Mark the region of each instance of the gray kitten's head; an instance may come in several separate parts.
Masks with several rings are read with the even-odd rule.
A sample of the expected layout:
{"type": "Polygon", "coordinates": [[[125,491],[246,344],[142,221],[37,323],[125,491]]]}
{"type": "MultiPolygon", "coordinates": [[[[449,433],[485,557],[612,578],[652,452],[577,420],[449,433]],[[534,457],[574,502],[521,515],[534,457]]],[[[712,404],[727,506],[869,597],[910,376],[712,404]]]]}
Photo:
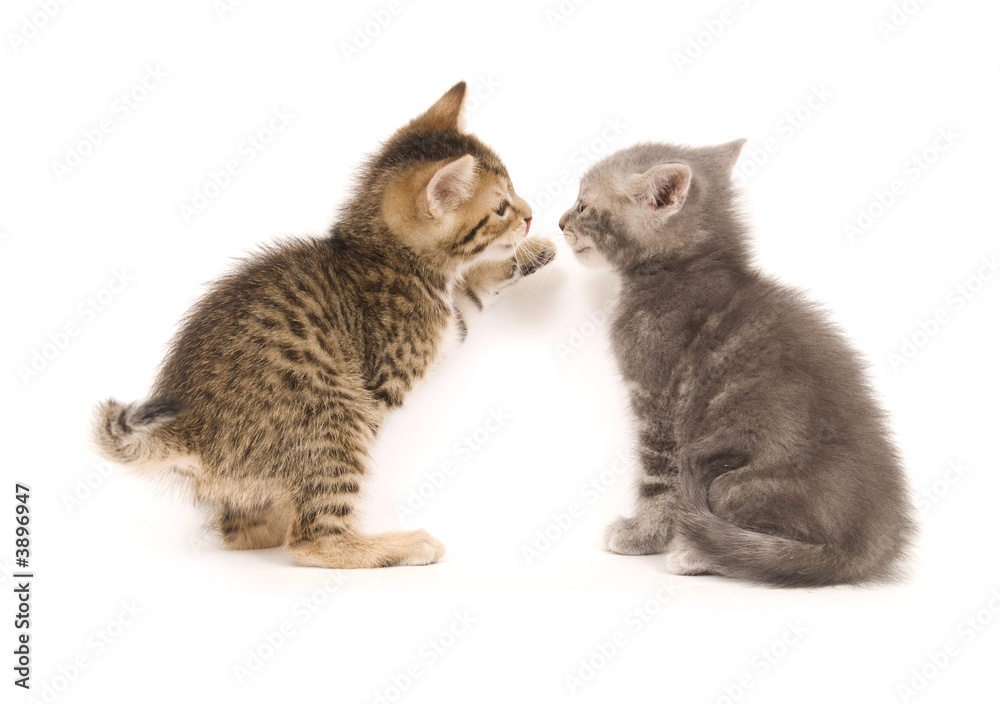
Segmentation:
{"type": "Polygon", "coordinates": [[[611,154],[597,163],[582,177],[578,200],[560,219],[559,224],[568,243],[582,263],[593,266],[611,266],[619,270],[628,269],[655,258],[682,260],[710,252],[743,256],[742,229],[733,205],[732,170],[746,141],[742,139],[717,146],[687,147],[654,143],[641,143],[611,154]]]}

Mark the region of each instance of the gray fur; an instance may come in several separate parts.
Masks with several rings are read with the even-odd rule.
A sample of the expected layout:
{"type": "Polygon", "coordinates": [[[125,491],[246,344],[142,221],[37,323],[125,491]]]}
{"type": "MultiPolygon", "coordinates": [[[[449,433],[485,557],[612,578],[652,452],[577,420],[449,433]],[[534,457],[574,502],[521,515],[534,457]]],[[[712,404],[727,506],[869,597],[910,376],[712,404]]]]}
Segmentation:
{"type": "Polygon", "coordinates": [[[731,171],[743,141],[715,147],[695,148],[643,143],[604,158],[581,179],[580,201],[559,220],[567,240],[585,261],[604,260],[622,276],[622,291],[613,319],[612,342],[637,422],[641,470],[636,517],[619,519],[606,533],[608,549],[623,554],[668,553],[668,567],[682,575],[707,572],[779,586],[813,586],[887,580],[896,577],[915,530],[904,472],[859,355],[816,306],[801,294],[754,270],[748,254],[746,229],[734,205],[731,171]],[[651,181],[654,171],[667,163],[690,169],[690,184],[651,181]]]}

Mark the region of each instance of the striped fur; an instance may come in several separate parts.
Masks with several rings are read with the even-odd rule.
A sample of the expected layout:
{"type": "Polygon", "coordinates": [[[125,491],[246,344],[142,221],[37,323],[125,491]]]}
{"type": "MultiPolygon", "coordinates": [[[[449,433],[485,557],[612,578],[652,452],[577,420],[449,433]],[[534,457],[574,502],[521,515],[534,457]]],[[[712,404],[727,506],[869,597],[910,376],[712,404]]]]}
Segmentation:
{"type": "Polygon", "coordinates": [[[111,400],[99,406],[92,436],[100,454],[113,461],[148,471],[170,471],[188,480],[193,497],[212,512],[211,524],[231,549],[251,549],[286,545],[297,562],[310,566],[349,568],[433,563],[445,553],[443,545],[422,531],[364,535],[358,530],[358,503],[371,467],[369,451],[386,413],[398,407],[454,337],[463,335],[470,321],[500,289],[552,260],[552,243],[527,237],[531,214],[528,204],[517,196],[501,160],[477,138],[458,130],[466,86],[459,83],[422,115],[395,134],[363,168],[354,191],[327,237],[284,242],[267,248],[218,281],[186,317],[146,401],[127,405],[111,400]]]}

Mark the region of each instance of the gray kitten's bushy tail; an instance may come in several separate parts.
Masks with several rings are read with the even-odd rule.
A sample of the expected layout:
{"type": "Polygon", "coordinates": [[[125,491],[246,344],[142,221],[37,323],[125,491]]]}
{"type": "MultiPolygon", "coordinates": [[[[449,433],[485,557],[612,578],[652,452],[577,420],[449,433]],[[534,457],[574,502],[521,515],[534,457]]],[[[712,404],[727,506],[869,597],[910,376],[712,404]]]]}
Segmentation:
{"type": "Polygon", "coordinates": [[[183,405],[178,401],[162,398],[153,398],[142,402],[125,404],[113,399],[106,400],[97,407],[91,433],[91,438],[99,454],[109,461],[124,465],[137,465],[162,462],[180,450],[165,432],[167,424],[177,418],[183,410],[183,405]]]}
{"type": "Polygon", "coordinates": [[[878,565],[866,551],[855,554],[846,548],[827,544],[806,542],[746,529],[728,522],[713,513],[709,508],[708,491],[711,480],[705,481],[701,472],[681,471],[681,504],[676,526],[678,533],[696,551],[703,564],[716,574],[781,587],[806,587],[865,582],[893,577],[890,564],[878,565]]]}

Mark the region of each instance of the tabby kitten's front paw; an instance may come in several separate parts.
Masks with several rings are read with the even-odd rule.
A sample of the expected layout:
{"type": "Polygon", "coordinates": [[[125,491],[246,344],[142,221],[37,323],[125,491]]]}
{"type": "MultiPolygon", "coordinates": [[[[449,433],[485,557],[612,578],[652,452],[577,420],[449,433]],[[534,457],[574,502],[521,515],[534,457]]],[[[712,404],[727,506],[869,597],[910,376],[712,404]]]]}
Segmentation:
{"type": "Polygon", "coordinates": [[[556,248],[550,241],[540,238],[530,237],[519,246],[514,256],[508,259],[486,261],[475,265],[465,272],[454,293],[454,307],[466,324],[470,322],[490,304],[501,291],[525,277],[530,275],[547,265],[555,258],[556,248]]]}
{"type": "Polygon", "coordinates": [[[517,268],[518,279],[529,276],[553,261],[556,255],[556,249],[553,243],[543,238],[530,237],[520,246],[513,260],[517,268]]]}
{"type": "Polygon", "coordinates": [[[323,536],[315,539],[299,541],[289,545],[289,552],[298,563],[307,566],[350,569],[362,568],[377,568],[407,565],[426,565],[436,563],[445,553],[445,546],[423,530],[397,531],[373,535],[347,534],[323,536]]]}
{"type": "MultiPolygon", "coordinates": [[[[446,551],[444,544],[422,529],[413,531],[402,531],[384,534],[378,537],[396,536],[405,545],[404,553],[399,562],[394,563],[400,565],[423,565],[434,564],[443,557],[446,551]]],[[[393,566],[387,564],[379,566],[393,566]]]]}
{"type": "Polygon", "coordinates": [[[654,554],[662,551],[663,547],[658,535],[644,529],[637,518],[619,517],[615,522],[609,525],[605,531],[604,538],[605,545],[608,550],[617,554],[626,555],[641,555],[654,554]]]}

